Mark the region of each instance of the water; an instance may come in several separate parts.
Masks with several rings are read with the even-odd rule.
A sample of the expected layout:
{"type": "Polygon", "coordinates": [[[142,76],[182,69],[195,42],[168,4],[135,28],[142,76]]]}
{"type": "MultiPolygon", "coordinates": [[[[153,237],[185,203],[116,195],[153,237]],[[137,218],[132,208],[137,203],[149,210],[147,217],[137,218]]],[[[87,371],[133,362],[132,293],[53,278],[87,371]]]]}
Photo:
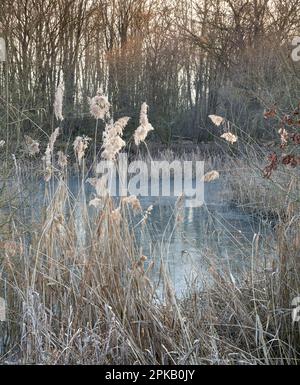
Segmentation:
{"type": "MultiPolygon", "coordinates": [[[[197,280],[198,284],[209,281],[208,269],[212,265],[220,270],[227,269],[237,281],[241,272],[249,268],[251,259],[253,238],[255,234],[267,235],[269,228],[255,218],[224,200],[222,183],[218,181],[205,185],[205,205],[197,208],[183,208],[180,219],[176,220],[174,209],[175,203],[174,199],[160,199],[142,198],[141,202],[144,209],[153,203],[153,209],[149,224],[149,232],[140,236],[143,247],[143,254],[150,255],[158,260],[163,259],[171,276],[173,285],[177,293],[181,293],[194,282],[197,277],[202,278],[197,280]]],[[[159,278],[159,264],[154,271],[154,278],[159,278]]]]}
{"type": "MultiPolygon", "coordinates": [[[[240,272],[248,268],[251,260],[253,234],[266,235],[269,230],[260,221],[236,207],[230,204],[224,193],[226,186],[220,180],[205,184],[204,193],[205,203],[202,207],[188,208],[183,207],[175,211],[176,197],[141,197],[140,201],[144,211],[152,204],[153,209],[147,221],[147,227],[136,226],[135,231],[137,242],[140,248],[140,254],[148,257],[146,265],[151,261],[155,261],[152,276],[153,280],[159,283],[161,268],[160,261],[163,261],[166,268],[169,272],[176,292],[181,293],[198,277],[202,278],[196,282],[209,281],[208,269],[211,264],[222,271],[226,269],[238,280],[240,272]]],[[[31,194],[31,207],[35,207],[33,215],[37,218],[40,214],[40,210],[43,206],[44,184],[40,182],[38,191],[36,191],[36,183],[31,190],[36,192],[35,196],[31,194]]],[[[70,179],[68,185],[75,198],[80,194],[80,184],[75,177],[70,179]]],[[[76,224],[79,237],[84,241],[84,230],[82,223],[80,210],[76,210],[76,224]]],[[[87,182],[85,186],[88,201],[93,198],[94,190],[87,182]]],[[[95,215],[95,209],[90,206],[90,216],[95,215]]],[[[132,222],[138,222],[142,216],[137,216],[132,222]]],[[[32,216],[32,209],[29,210],[32,216]]]]}

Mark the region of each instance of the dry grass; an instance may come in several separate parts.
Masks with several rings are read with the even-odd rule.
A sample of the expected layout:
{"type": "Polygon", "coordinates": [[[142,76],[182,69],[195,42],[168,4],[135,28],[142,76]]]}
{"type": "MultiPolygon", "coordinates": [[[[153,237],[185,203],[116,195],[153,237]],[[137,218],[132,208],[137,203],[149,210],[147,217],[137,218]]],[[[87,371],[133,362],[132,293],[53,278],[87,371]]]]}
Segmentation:
{"type": "MultiPolygon", "coordinates": [[[[300,219],[298,202],[299,176],[295,171],[280,176],[280,169],[272,181],[262,180],[261,173],[263,155],[248,149],[244,157],[231,150],[230,156],[208,156],[202,152],[190,153],[184,152],[180,158],[199,160],[205,158],[207,171],[216,170],[227,183],[231,196],[239,206],[267,215],[277,213],[274,229],[275,252],[268,254],[261,248],[259,235],[254,237],[249,261],[251,266],[236,281],[229,270],[219,271],[215,256],[207,252],[206,258],[210,268],[210,281],[206,287],[199,277],[190,283],[184,296],[178,299],[163,260],[146,259],[138,244],[130,218],[133,213],[126,203],[118,207],[109,196],[104,200],[102,209],[94,209],[93,215],[87,205],[84,187],[85,178],[84,157],[80,158],[78,182],[82,187],[79,196],[74,196],[67,184],[69,170],[65,167],[59,170],[54,167],[49,155],[50,178],[45,187],[42,214],[31,220],[25,215],[9,215],[6,224],[6,232],[2,233],[0,256],[1,296],[7,300],[7,321],[1,323],[0,363],[85,364],[298,364],[300,357],[300,323],[291,323],[291,303],[293,298],[299,296],[300,219]],[[151,278],[152,268],[160,269],[161,279],[160,292],[151,278]]],[[[24,197],[24,183],[20,163],[15,161],[14,181],[18,197],[24,197]]],[[[159,155],[170,162],[178,155],[169,151],[159,155]]],[[[147,231],[147,215],[140,224],[141,230],[147,231]]],[[[179,208],[175,208],[174,216],[180,216],[179,208]]],[[[24,199],[20,199],[20,207],[24,209],[24,199]]],[[[148,152],[147,159],[152,159],[148,152]]]]}
{"type": "MultiPolygon", "coordinates": [[[[103,210],[98,212],[96,217],[89,215],[83,190],[80,198],[75,199],[66,184],[66,174],[61,174],[56,185],[50,184],[45,192],[45,206],[44,217],[25,232],[23,226],[12,225],[11,237],[6,240],[14,243],[1,250],[2,287],[7,301],[8,321],[1,326],[5,335],[1,362],[64,364],[284,364],[295,364],[299,362],[299,323],[291,324],[291,300],[299,294],[299,215],[292,211],[278,223],[276,232],[278,251],[271,260],[260,254],[258,238],[253,240],[252,269],[235,284],[228,271],[219,272],[212,261],[210,271],[214,283],[205,290],[198,291],[196,281],[192,283],[184,298],[177,299],[167,272],[160,260],[164,291],[162,296],[158,296],[156,288],[150,277],[152,262],[145,260],[137,246],[128,216],[126,205],[121,207],[121,221],[114,221],[112,213],[116,208],[110,197],[106,199],[103,210]],[[81,214],[84,237],[79,238],[76,218],[81,214]]],[[[240,194],[241,201],[246,196],[240,194]]],[[[213,261],[208,254],[208,260],[213,261]]]]}

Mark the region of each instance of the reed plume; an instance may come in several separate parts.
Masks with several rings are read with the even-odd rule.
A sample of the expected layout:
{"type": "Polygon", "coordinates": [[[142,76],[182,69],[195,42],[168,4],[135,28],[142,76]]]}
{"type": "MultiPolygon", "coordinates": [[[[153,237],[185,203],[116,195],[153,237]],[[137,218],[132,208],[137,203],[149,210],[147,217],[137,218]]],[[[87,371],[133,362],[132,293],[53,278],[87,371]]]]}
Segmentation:
{"type": "Polygon", "coordinates": [[[58,86],[55,93],[55,98],[53,106],[54,107],[54,111],[56,118],[56,119],[61,121],[64,119],[63,114],[63,105],[64,87],[64,83],[62,79],[58,86]]]}
{"type": "Polygon", "coordinates": [[[236,140],[238,139],[236,135],[235,135],[230,132],[227,132],[223,134],[222,133],[221,138],[222,138],[229,142],[229,143],[233,144],[238,141],[236,140]]]}
{"type": "Polygon", "coordinates": [[[134,134],[134,139],[135,143],[137,146],[142,142],[144,142],[147,136],[150,131],[154,130],[154,129],[148,120],[148,105],[144,102],[141,107],[140,118],[140,125],[136,130],[134,134]]]}
{"type": "Polygon", "coordinates": [[[115,160],[117,155],[126,144],[124,140],[121,137],[126,126],[130,118],[128,117],[122,117],[117,122],[113,123],[107,124],[103,133],[103,146],[102,144],[103,151],[101,155],[102,158],[108,160],[115,160]]]}
{"type": "Polygon", "coordinates": [[[97,95],[91,98],[87,98],[90,106],[90,113],[96,120],[100,119],[104,120],[105,118],[109,118],[110,116],[109,109],[110,111],[110,104],[106,96],[102,95],[102,94],[99,90],[97,94],[97,95]]]}
{"type": "Polygon", "coordinates": [[[208,116],[213,123],[217,126],[219,126],[223,123],[225,119],[223,117],[216,115],[210,115],[208,116]]]}
{"type": "Polygon", "coordinates": [[[206,182],[210,182],[214,180],[219,179],[219,175],[220,176],[218,171],[214,170],[212,171],[211,171],[205,174],[201,179],[202,181],[206,182]]]}
{"type": "Polygon", "coordinates": [[[85,154],[85,150],[87,149],[89,142],[92,139],[84,135],[82,136],[77,136],[74,141],[73,144],[73,146],[74,152],[79,164],[80,164],[85,154]]]}
{"type": "Polygon", "coordinates": [[[51,178],[53,173],[52,161],[52,157],[55,143],[57,138],[60,133],[60,129],[58,126],[51,135],[46,149],[44,157],[41,159],[43,160],[45,165],[45,169],[44,178],[46,182],[50,181],[51,178]]]}

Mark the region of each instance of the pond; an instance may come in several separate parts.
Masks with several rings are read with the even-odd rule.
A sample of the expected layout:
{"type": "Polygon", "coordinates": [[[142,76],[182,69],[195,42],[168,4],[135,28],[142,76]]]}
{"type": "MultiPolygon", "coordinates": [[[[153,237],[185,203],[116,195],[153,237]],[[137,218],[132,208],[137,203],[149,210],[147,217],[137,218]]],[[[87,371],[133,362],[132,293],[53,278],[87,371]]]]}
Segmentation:
{"type": "MultiPolygon", "coordinates": [[[[135,233],[141,254],[147,256],[147,265],[151,260],[155,261],[152,273],[152,278],[159,286],[161,270],[161,260],[170,274],[173,286],[177,294],[182,294],[188,286],[192,284],[198,276],[197,284],[211,280],[208,271],[211,265],[220,271],[225,270],[230,271],[232,278],[238,281],[241,272],[249,268],[251,261],[253,239],[255,234],[260,234],[261,247],[265,247],[267,238],[270,233],[269,225],[232,204],[229,200],[227,190],[222,180],[218,180],[204,184],[204,205],[196,208],[187,208],[183,205],[179,212],[175,210],[176,202],[176,197],[140,197],[141,206],[145,211],[150,205],[154,206],[147,221],[147,225],[141,232],[141,226],[136,226],[135,233]]],[[[36,192],[30,195],[31,205],[26,214],[38,218],[43,207],[44,183],[39,183],[38,192],[35,186],[31,188],[36,192]]],[[[70,177],[68,183],[71,193],[80,200],[81,185],[77,177],[70,177]]],[[[76,217],[78,237],[84,239],[84,231],[80,209],[76,211],[76,217]]],[[[88,202],[94,195],[94,190],[89,183],[85,183],[85,192],[88,202]]],[[[93,216],[96,212],[95,208],[89,206],[89,215],[93,216]]]]}

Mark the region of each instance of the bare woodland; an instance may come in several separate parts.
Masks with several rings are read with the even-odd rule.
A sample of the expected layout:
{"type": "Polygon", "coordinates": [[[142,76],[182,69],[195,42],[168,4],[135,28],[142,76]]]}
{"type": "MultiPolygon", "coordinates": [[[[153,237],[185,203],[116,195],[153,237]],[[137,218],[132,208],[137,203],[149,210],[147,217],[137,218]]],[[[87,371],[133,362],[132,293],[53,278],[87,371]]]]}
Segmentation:
{"type": "MultiPolygon", "coordinates": [[[[136,112],[144,100],[150,107],[150,116],[157,130],[154,136],[157,140],[167,143],[179,137],[186,137],[198,141],[210,139],[207,128],[210,123],[207,116],[217,112],[253,135],[261,137],[267,136],[268,132],[263,132],[263,109],[277,103],[281,109],[294,104],[299,100],[299,93],[294,85],[299,85],[299,66],[290,59],[291,39],[300,29],[300,0],[253,0],[174,0],[168,1],[150,0],[56,0],[1,0],[0,34],[7,42],[7,63],[0,68],[0,93],[5,96],[6,80],[9,85],[9,100],[11,105],[18,106],[18,111],[11,106],[9,114],[11,132],[28,133],[35,128],[28,117],[41,126],[47,132],[53,124],[53,101],[56,87],[63,78],[65,86],[64,107],[64,132],[73,135],[82,128],[93,130],[94,123],[89,119],[87,98],[101,89],[109,98],[117,115],[125,114],[138,118],[136,112]]],[[[5,125],[5,101],[3,96],[0,103],[1,125],[5,125]]]]}

